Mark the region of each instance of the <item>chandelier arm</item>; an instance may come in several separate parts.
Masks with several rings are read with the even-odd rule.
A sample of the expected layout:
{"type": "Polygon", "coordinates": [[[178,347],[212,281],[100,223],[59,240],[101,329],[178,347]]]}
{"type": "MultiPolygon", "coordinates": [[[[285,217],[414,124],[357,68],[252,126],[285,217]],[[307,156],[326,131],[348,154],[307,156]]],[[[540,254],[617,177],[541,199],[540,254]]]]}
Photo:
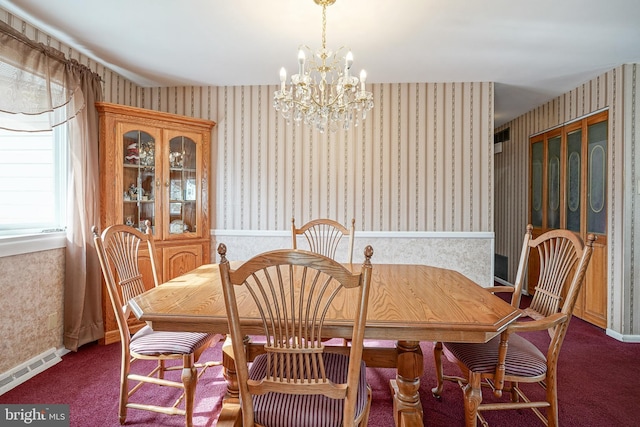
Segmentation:
{"type": "MultiPolygon", "coordinates": [[[[364,103],[367,99],[355,99],[353,100],[349,100],[342,106],[346,108],[341,108],[337,111],[345,111],[349,108],[346,107],[364,103]]],[[[325,108],[333,107],[337,102],[339,98],[333,99],[330,103],[324,104],[318,103],[315,99],[311,98],[316,107],[325,108]]],[[[309,105],[295,99],[291,99],[291,102],[296,105],[300,106],[303,110],[307,110],[309,107],[309,105]]]]}

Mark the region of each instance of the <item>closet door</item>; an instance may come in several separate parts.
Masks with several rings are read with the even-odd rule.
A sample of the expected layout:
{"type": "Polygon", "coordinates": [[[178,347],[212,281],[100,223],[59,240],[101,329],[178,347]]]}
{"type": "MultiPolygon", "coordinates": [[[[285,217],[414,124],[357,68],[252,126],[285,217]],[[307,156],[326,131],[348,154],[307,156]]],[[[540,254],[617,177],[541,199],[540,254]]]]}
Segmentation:
{"type": "MultiPolygon", "coordinates": [[[[564,192],[563,183],[565,179],[565,171],[563,159],[563,140],[562,129],[555,130],[530,138],[530,215],[529,222],[533,227],[533,237],[536,238],[548,230],[561,228],[564,220],[564,192]]],[[[526,290],[528,294],[533,295],[538,279],[539,261],[538,254],[532,252],[529,258],[529,272],[526,290]]]]}
{"type": "MultiPolygon", "coordinates": [[[[534,228],[534,238],[551,229],[563,228],[576,232],[584,241],[590,232],[597,236],[593,254],[575,310],[574,315],[606,329],[607,291],[607,241],[608,217],[607,213],[608,113],[604,112],[530,138],[530,222],[534,228]]],[[[527,286],[528,293],[533,294],[537,283],[538,255],[533,253],[529,260],[530,270],[527,286]]]]}
{"type": "Polygon", "coordinates": [[[607,199],[608,129],[607,116],[598,115],[587,119],[586,128],[586,136],[583,140],[585,164],[585,201],[583,210],[584,220],[581,235],[585,239],[587,234],[591,233],[597,236],[592,256],[578,304],[578,309],[576,315],[587,321],[603,328],[607,328],[607,292],[608,274],[607,270],[608,224],[607,199]]]}

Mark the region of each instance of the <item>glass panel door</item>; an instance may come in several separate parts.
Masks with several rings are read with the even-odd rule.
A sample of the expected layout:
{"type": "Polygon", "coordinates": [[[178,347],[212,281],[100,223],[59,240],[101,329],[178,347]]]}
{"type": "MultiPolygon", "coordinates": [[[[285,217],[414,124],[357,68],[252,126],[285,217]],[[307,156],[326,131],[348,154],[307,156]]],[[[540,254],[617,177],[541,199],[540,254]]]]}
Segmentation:
{"type": "Polygon", "coordinates": [[[180,234],[190,232],[197,232],[198,228],[197,219],[197,200],[198,196],[197,185],[197,145],[191,138],[184,136],[178,136],[170,139],[169,150],[169,218],[169,234],[180,234]]]}
{"type": "Polygon", "coordinates": [[[554,229],[560,228],[560,221],[561,175],[560,177],[561,169],[560,161],[561,153],[561,135],[548,139],[547,172],[548,191],[547,196],[548,200],[547,213],[547,228],[554,229]]]}
{"type": "Polygon", "coordinates": [[[566,166],[567,170],[566,189],[567,193],[566,214],[566,228],[576,232],[581,232],[581,225],[582,171],[582,129],[567,133],[567,149],[566,166]]]}
{"type": "Polygon", "coordinates": [[[156,171],[155,162],[156,142],[150,134],[139,130],[135,130],[124,133],[123,138],[123,187],[122,191],[123,197],[123,220],[125,224],[137,228],[142,231],[146,229],[144,224],[146,220],[151,221],[152,229],[155,234],[155,221],[156,217],[155,206],[155,193],[156,171]]]}
{"type": "Polygon", "coordinates": [[[531,222],[534,227],[538,228],[542,227],[543,223],[543,160],[544,150],[543,141],[539,141],[532,144],[531,149],[531,222]]]}
{"type": "Polygon", "coordinates": [[[607,158],[607,121],[589,125],[587,129],[588,149],[587,182],[587,233],[606,234],[607,218],[606,194],[607,158]]]}

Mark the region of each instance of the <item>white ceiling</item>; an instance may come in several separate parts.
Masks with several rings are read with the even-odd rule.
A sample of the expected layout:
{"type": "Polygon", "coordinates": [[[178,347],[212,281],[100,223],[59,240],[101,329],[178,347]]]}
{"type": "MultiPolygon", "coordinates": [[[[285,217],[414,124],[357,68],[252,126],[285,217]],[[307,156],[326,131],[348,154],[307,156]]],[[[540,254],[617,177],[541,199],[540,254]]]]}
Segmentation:
{"type": "MultiPolygon", "coordinates": [[[[354,70],[366,69],[369,83],[412,82],[495,82],[495,126],[500,125],[576,87],[603,72],[623,63],[640,63],[640,0],[483,0],[339,0],[327,9],[327,47],[334,50],[347,45],[354,53],[354,70]]],[[[262,85],[279,83],[279,68],[296,69],[297,47],[303,43],[316,50],[321,44],[322,8],[309,0],[0,0],[0,6],[35,25],[59,40],[143,86],[220,85],[262,85]]]]}

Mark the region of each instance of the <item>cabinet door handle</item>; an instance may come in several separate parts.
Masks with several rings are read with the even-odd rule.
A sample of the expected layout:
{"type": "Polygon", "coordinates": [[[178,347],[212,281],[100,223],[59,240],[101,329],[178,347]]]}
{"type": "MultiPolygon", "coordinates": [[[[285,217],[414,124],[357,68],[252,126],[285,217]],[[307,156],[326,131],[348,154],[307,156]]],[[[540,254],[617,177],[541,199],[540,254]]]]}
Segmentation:
{"type": "Polygon", "coordinates": [[[165,187],[169,187],[170,183],[169,185],[169,181],[166,181],[165,183],[165,187]]]}

